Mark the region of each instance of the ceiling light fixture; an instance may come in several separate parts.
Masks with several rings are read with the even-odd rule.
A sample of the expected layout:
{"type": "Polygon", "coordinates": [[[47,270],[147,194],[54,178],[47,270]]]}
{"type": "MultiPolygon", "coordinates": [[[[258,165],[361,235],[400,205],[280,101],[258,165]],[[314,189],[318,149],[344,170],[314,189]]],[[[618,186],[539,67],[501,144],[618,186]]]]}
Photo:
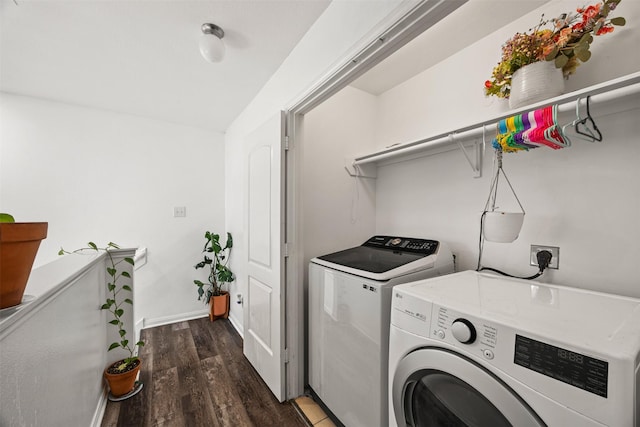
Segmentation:
{"type": "Polygon", "coordinates": [[[224,36],[224,31],[217,25],[209,23],[203,23],[201,29],[202,29],[202,33],[199,44],[200,51],[205,60],[212,63],[219,62],[223,59],[225,52],[225,45],[222,39],[224,36]]]}

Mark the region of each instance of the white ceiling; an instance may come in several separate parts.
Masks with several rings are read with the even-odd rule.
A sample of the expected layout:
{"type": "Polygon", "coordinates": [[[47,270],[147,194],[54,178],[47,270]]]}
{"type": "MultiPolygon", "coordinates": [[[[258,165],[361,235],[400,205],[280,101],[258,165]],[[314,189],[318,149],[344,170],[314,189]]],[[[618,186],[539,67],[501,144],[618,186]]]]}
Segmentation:
{"type": "Polygon", "coordinates": [[[224,132],[231,122],[250,102],[328,5],[330,0],[199,0],[15,0],[0,0],[0,90],[8,92],[132,114],[224,132]],[[222,62],[214,64],[206,62],[200,55],[198,45],[201,23],[213,22],[225,30],[226,56],[222,62]]]}
{"type": "MultiPolygon", "coordinates": [[[[254,97],[328,5],[329,0],[17,0],[0,0],[0,87],[1,91],[125,113],[223,132],[254,97]],[[226,59],[213,65],[203,60],[198,49],[200,25],[210,21],[225,29],[226,59]]],[[[462,7],[356,81],[354,85],[375,94],[379,94],[436,63],[548,0],[471,0],[462,7]]]]}

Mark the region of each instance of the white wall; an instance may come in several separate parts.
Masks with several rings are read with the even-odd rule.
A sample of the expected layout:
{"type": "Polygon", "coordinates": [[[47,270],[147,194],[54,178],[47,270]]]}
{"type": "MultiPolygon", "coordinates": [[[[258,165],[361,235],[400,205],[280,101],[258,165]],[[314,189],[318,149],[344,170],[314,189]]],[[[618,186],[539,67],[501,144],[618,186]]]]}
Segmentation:
{"type": "Polygon", "coordinates": [[[193,279],[206,277],[202,270],[196,271],[193,267],[200,259],[205,230],[224,232],[224,153],[223,136],[215,132],[127,115],[12,95],[2,94],[0,98],[1,125],[0,130],[0,211],[10,211],[20,221],[49,221],[49,237],[42,242],[36,262],[38,266],[56,258],[60,246],[71,249],[85,245],[90,239],[101,245],[113,241],[123,246],[148,248],[148,263],[136,272],[136,322],[144,318],[148,325],[206,313],[206,307],[199,301],[193,279]],[[173,218],[173,206],[187,206],[187,217],[173,218]]]}
{"type": "MultiPolygon", "coordinates": [[[[356,2],[348,0],[334,0],[311,28],[259,94],[228,129],[225,138],[227,172],[226,179],[226,227],[238,242],[244,241],[245,233],[245,197],[243,185],[246,170],[243,155],[245,137],[281,110],[292,106],[334,70],[362,48],[377,34],[383,30],[415,1],[385,0],[369,0],[365,2],[356,2]]],[[[232,258],[232,268],[238,278],[232,286],[232,295],[246,292],[246,264],[247,254],[243,247],[237,247],[232,258]]],[[[242,305],[232,304],[230,318],[242,327],[242,305]]]]}
{"type": "MultiPolygon", "coordinates": [[[[557,151],[544,148],[516,154],[505,154],[504,167],[527,213],[520,238],[512,244],[486,243],[483,264],[521,275],[534,274],[535,268],[529,266],[529,244],[560,246],[560,270],[546,272],[544,280],[555,283],[640,297],[635,265],[640,257],[640,225],[636,219],[640,206],[640,170],[637,166],[640,153],[635,129],[640,107],[635,97],[635,109],[616,115],[597,114],[603,110],[595,106],[592,111],[605,138],[602,143],[575,141],[572,147],[557,151]]],[[[482,179],[475,179],[461,152],[455,151],[381,167],[377,184],[377,232],[431,237],[448,241],[457,255],[459,269],[475,269],[478,253],[479,218],[488,194],[492,172],[492,149],[488,149],[482,179]]],[[[575,7],[575,1],[562,1],[546,5],[379,97],[378,147],[397,142],[406,142],[449,131],[495,115],[508,109],[506,101],[484,98],[482,84],[499,58],[501,44],[519,30],[525,30],[537,22],[542,11],[548,17],[575,7]]],[[[592,60],[578,67],[577,73],[566,82],[569,91],[640,70],[640,58],[635,47],[640,43],[640,1],[623,1],[616,13],[627,18],[628,25],[594,41],[592,60]]],[[[571,121],[571,115],[563,115],[560,122],[571,121]]]]}
{"type": "Polygon", "coordinates": [[[355,88],[348,87],[305,115],[303,158],[301,171],[302,201],[302,224],[304,244],[304,262],[306,266],[311,258],[361,244],[375,232],[375,180],[350,177],[345,170],[345,159],[355,150],[365,151],[374,149],[375,134],[373,125],[377,109],[375,96],[355,88]]]}

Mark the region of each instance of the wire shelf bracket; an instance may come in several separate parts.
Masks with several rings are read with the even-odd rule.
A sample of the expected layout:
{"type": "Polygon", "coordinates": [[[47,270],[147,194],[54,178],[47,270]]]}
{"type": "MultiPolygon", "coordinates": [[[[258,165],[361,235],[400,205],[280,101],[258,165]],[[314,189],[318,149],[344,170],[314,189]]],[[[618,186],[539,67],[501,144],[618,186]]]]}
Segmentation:
{"type": "Polygon", "coordinates": [[[373,179],[377,179],[377,168],[375,164],[356,164],[354,158],[346,158],[345,161],[345,165],[344,167],[347,173],[351,177],[358,178],[373,179]]]}
{"type": "Polygon", "coordinates": [[[467,161],[471,167],[474,173],[474,178],[481,178],[482,176],[483,160],[485,148],[484,127],[483,128],[483,137],[482,141],[475,140],[472,147],[474,152],[470,154],[460,139],[456,139],[456,133],[449,134],[449,139],[451,143],[455,142],[458,146],[464,155],[467,161]]]}

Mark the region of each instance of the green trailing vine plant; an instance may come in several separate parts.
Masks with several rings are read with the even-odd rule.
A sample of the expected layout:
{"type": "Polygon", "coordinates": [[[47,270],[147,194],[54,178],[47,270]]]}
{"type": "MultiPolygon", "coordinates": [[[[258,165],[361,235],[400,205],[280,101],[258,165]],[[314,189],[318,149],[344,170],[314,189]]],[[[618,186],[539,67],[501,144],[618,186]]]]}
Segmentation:
{"type": "Polygon", "coordinates": [[[131,280],[131,275],[126,271],[118,271],[118,265],[125,262],[134,267],[134,260],[130,257],[126,257],[116,262],[113,257],[111,249],[121,249],[117,244],[110,242],[103,248],[99,247],[93,242],[88,242],[87,247],[77,249],[73,251],[67,251],[61,248],[57,255],[62,255],[74,253],[81,253],[88,250],[107,253],[107,264],[106,271],[108,276],[107,287],[107,296],[105,302],[100,308],[109,312],[112,318],[108,323],[116,327],[118,331],[119,340],[109,344],[108,351],[120,348],[127,352],[129,356],[125,358],[111,369],[109,373],[122,373],[134,368],[139,363],[139,359],[136,354],[136,350],[145,344],[143,340],[141,340],[132,345],[127,337],[128,332],[125,328],[122,318],[125,312],[124,308],[124,304],[133,305],[132,299],[128,297],[122,298],[118,302],[118,296],[123,292],[132,292],[131,284],[125,283],[121,284],[123,280],[131,280]]]}

